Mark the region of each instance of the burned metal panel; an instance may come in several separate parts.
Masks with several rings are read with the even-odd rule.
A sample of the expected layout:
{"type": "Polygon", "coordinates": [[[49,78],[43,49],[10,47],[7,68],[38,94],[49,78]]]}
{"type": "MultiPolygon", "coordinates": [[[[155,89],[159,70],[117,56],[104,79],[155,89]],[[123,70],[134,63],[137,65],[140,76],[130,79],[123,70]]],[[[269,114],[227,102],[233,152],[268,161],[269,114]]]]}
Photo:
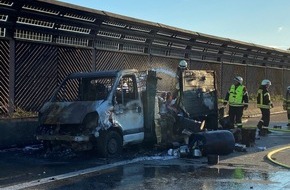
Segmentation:
{"type": "Polygon", "coordinates": [[[140,81],[136,77],[136,73],[124,73],[121,71],[122,76],[118,82],[117,88],[113,89],[116,98],[114,108],[112,112],[112,122],[115,127],[120,127],[124,136],[123,143],[126,144],[132,142],[141,142],[144,138],[144,113],[143,109],[144,109],[141,99],[141,95],[142,94],[138,93],[140,85],[140,81]]]}
{"type": "Polygon", "coordinates": [[[40,111],[41,115],[40,119],[42,124],[50,125],[65,124],[81,124],[86,115],[95,112],[99,117],[99,125],[97,124],[93,127],[104,128],[112,127],[112,123],[108,124],[110,115],[109,112],[114,113],[112,117],[113,122],[115,122],[117,126],[122,127],[125,133],[133,129],[139,129],[143,128],[143,107],[141,103],[140,97],[137,91],[137,81],[134,74],[137,70],[129,70],[125,71],[121,71],[118,75],[123,76],[120,84],[124,82],[125,78],[131,79],[132,84],[128,82],[128,91],[124,92],[119,87],[119,81],[115,78],[118,73],[114,72],[78,73],[71,75],[67,78],[64,81],[51,100],[51,101],[45,104],[40,111]],[[113,93],[115,98],[114,101],[115,103],[114,112],[112,107],[113,101],[112,102],[113,93]],[[133,125],[128,126],[131,122],[133,125]]]}
{"type": "Polygon", "coordinates": [[[124,104],[117,104],[114,106],[114,110],[112,115],[113,123],[118,126],[122,128],[124,135],[132,135],[136,133],[144,132],[143,125],[144,124],[143,107],[140,100],[138,99],[133,99],[124,104]],[[139,107],[140,109],[137,108],[139,107]]]}
{"type": "Polygon", "coordinates": [[[138,93],[139,87],[138,83],[140,82],[135,75],[138,73],[126,73],[120,70],[120,78],[116,80],[117,86],[113,89],[113,93],[115,97],[115,104],[113,114],[113,122],[117,123],[123,129],[124,133],[128,134],[134,132],[131,130],[143,128],[144,119],[143,116],[143,106],[141,100],[140,93],[138,93]]]}
{"type": "Polygon", "coordinates": [[[96,102],[86,101],[78,101],[80,102],[74,101],[76,102],[49,102],[44,105],[41,110],[41,114],[42,116],[40,122],[45,125],[56,125],[61,124],[59,125],[66,124],[64,125],[75,124],[81,124],[86,114],[87,114],[95,110],[95,108],[99,106],[103,102],[101,101],[96,102]]]}
{"type": "MultiPolygon", "coordinates": [[[[137,70],[131,70],[124,70],[117,73],[112,71],[88,73],[74,73],[66,78],[52,99],[44,105],[40,111],[40,121],[41,127],[45,130],[41,130],[42,134],[38,135],[38,139],[51,140],[56,140],[75,141],[76,135],[94,135],[98,138],[99,130],[105,130],[111,127],[119,128],[124,136],[123,143],[126,144],[132,142],[141,142],[144,138],[144,118],[143,105],[141,101],[140,93],[138,93],[141,81],[136,78],[137,74],[137,70]],[[99,84],[103,84],[105,89],[101,88],[103,92],[107,92],[107,95],[100,100],[99,98],[89,99],[87,98],[87,94],[95,87],[99,87],[99,84]],[[127,84],[127,88],[123,88],[125,83],[127,84]],[[87,126],[87,122],[82,121],[88,121],[89,127],[87,126]],[[93,116],[93,118],[87,117],[85,116],[93,116]],[[46,133],[52,129],[51,133],[46,133]],[[85,118],[89,118],[91,120],[86,120],[85,118]]],[[[102,93],[97,90],[92,93],[98,96],[102,93]]]]}
{"type": "Polygon", "coordinates": [[[203,91],[206,92],[215,90],[215,76],[214,71],[200,70],[185,70],[183,73],[183,87],[184,91],[198,89],[198,88],[202,88],[203,91]]]}
{"type": "Polygon", "coordinates": [[[29,111],[36,111],[40,108],[43,103],[49,99],[57,84],[57,50],[55,46],[36,43],[29,43],[18,41],[16,43],[16,56],[15,71],[16,75],[15,84],[15,104],[16,106],[29,111]]]}
{"type": "Polygon", "coordinates": [[[189,113],[190,117],[196,117],[205,116],[211,114],[215,114],[217,110],[217,96],[215,84],[215,75],[214,71],[198,70],[185,70],[182,75],[183,77],[183,95],[182,102],[185,110],[189,113]]]}
{"type": "Polygon", "coordinates": [[[91,130],[93,130],[97,127],[103,127],[107,128],[112,125],[109,121],[109,117],[108,113],[112,109],[110,105],[112,102],[112,97],[111,93],[112,89],[116,82],[115,78],[116,76],[116,72],[96,72],[92,73],[75,73],[67,77],[62,83],[50,101],[45,104],[40,111],[41,115],[40,119],[40,123],[46,125],[67,125],[76,124],[81,125],[85,119],[89,114],[93,113],[92,117],[87,118],[86,122],[91,122],[91,120],[94,122],[91,130]],[[99,122],[99,125],[96,123],[99,122]]]}
{"type": "Polygon", "coordinates": [[[217,94],[219,98],[221,95],[221,91],[223,84],[221,80],[222,77],[221,64],[220,64],[216,62],[199,61],[197,60],[190,60],[189,69],[194,70],[208,70],[215,71],[215,79],[217,94]]]}
{"type": "Polygon", "coordinates": [[[145,139],[146,141],[150,141],[150,140],[155,142],[156,140],[155,127],[156,127],[152,121],[154,121],[155,117],[155,99],[157,91],[157,86],[158,80],[157,76],[156,71],[151,70],[147,72],[149,73],[148,74],[146,82],[146,90],[145,95],[143,100],[144,106],[144,117],[145,139]]]}
{"type": "Polygon", "coordinates": [[[0,114],[3,114],[8,112],[9,94],[9,41],[0,39],[0,72],[1,70],[0,75],[0,114]]]}

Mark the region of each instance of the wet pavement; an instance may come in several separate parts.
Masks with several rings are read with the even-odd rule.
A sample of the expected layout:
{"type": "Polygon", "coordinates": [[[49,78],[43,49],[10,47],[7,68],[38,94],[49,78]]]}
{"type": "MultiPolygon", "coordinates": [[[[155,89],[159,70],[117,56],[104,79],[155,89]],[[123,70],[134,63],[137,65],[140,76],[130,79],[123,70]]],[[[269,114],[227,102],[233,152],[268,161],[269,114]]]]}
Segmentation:
{"type": "MultiPolygon", "coordinates": [[[[290,132],[273,131],[271,134],[256,141],[254,146],[246,148],[246,152],[234,152],[228,155],[219,155],[219,163],[215,165],[209,165],[206,157],[196,158],[180,158],[166,155],[167,151],[156,153],[145,153],[131,154],[131,156],[117,160],[105,160],[97,159],[89,155],[82,157],[77,157],[65,159],[45,159],[32,155],[22,153],[15,156],[15,154],[7,153],[6,157],[1,153],[0,187],[4,189],[96,189],[159,189],[260,189],[290,189],[290,171],[283,166],[273,163],[267,158],[267,154],[276,150],[290,145],[290,132]]],[[[286,114],[271,115],[271,127],[276,126],[280,126],[286,130],[285,121],[287,121],[286,114]]],[[[289,164],[290,151],[287,149],[276,153],[272,156],[275,160],[285,164],[289,164]]],[[[243,126],[255,126],[259,118],[246,118],[243,126]]]]}
{"type": "MultiPolygon", "coordinates": [[[[272,160],[286,167],[283,168],[290,168],[290,127],[286,126],[288,120],[287,118],[287,114],[284,112],[281,113],[277,114],[271,116],[270,129],[271,133],[265,137],[261,137],[261,139],[255,141],[255,146],[250,148],[247,148],[249,152],[257,150],[261,150],[265,148],[266,148],[266,153],[269,154],[270,152],[272,160]]],[[[250,118],[245,125],[251,126],[255,126],[256,122],[259,117],[254,117],[256,118],[250,118]]],[[[267,160],[269,160],[268,157],[267,160]]]]}
{"type": "Polygon", "coordinates": [[[145,189],[174,189],[178,190],[201,189],[207,190],[214,189],[264,189],[285,189],[290,188],[288,180],[290,176],[290,172],[272,172],[248,170],[242,169],[242,167],[234,169],[226,169],[215,167],[196,168],[193,166],[188,166],[172,165],[172,163],[168,163],[170,165],[161,165],[157,167],[154,163],[144,163],[142,164],[134,164],[123,166],[96,174],[79,177],[76,179],[69,179],[64,182],[51,183],[40,186],[36,188],[28,188],[31,189],[53,189],[57,190],[82,189],[100,189],[98,190],[113,189],[118,190],[124,189],[128,190],[145,189]],[[282,175],[285,178],[281,178],[282,175]]]}

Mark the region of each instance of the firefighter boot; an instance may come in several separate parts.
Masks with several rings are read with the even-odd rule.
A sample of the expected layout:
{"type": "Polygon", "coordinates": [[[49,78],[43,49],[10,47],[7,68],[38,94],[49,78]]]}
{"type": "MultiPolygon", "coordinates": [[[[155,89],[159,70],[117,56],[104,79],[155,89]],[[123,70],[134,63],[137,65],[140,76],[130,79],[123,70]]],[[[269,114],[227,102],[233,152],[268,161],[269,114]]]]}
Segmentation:
{"type": "Polygon", "coordinates": [[[265,135],[271,134],[273,132],[271,131],[270,131],[268,126],[263,126],[262,128],[264,131],[265,135]]]}
{"type": "Polygon", "coordinates": [[[260,131],[260,136],[266,136],[267,135],[269,130],[268,131],[268,127],[263,126],[261,130],[260,131]]]}

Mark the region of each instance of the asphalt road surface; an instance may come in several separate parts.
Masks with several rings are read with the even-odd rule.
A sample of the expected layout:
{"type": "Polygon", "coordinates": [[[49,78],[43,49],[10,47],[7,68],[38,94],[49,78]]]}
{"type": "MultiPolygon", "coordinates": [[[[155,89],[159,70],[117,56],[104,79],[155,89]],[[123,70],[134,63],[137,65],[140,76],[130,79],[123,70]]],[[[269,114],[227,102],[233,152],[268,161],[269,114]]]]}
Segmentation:
{"type": "MultiPolygon", "coordinates": [[[[208,165],[207,158],[203,157],[199,158],[180,158],[176,156],[169,156],[166,151],[152,151],[136,147],[132,147],[126,150],[124,156],[120,158],[111,160],[96,158],[93,152],[84,153],[77,155],[71,152],[63,152],[59,155],[44,155],[39,147],[27,147],[23,149],[16,149],[4,150],[0,152],[0,189],[98,189],[164,189],[262,189],[290,189],[290,170],[270,162],[266,157],[267,153],[276,149],[290,144],[290,133],[286,132],[275,131],[270,134],[256,141],[254,146],[246,148],[246,152],[240,152],[236,151],[226,156],[219,156],[219,163],[215,165],[208,165]]],[[[271,116],[271,127],[279,126],[287,130],[286,123],[287,119],[285,113],[271,116]]],[[[244,120],[244,126],[255,126],[260,118],[248,118],[244,120]]],[[[285,159],[289,160],[290,154],[285,154],[285,159]]]]}

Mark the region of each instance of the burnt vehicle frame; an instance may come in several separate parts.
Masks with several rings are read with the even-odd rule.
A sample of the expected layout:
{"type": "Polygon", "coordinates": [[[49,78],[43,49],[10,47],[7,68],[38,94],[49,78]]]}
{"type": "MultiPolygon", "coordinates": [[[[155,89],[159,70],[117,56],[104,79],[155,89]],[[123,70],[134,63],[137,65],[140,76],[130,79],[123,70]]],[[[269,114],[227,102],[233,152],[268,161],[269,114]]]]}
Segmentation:
{"type": "Polygon", "coordinates": [[[43,141],[47,148],[57,145],[68,145],[78,150],[84,150],[96,147],[102,156],[116,155],[120,153],[124,145],[131,143],[138,143],[143,140],[144,134],[144,130],[143,126],[144,120],[143,106],[141,100],[141,83],[140,79],[146,80],[137,70],[131,69],[118,71],[104,71],[85,73],[74,73],[70,75],[65,79],[49,101],[45,103],[39,113],[39,118],[40,126],[38,127],[36,139],[43,141]],[[98,83],[105,84],[105,88],[100,90],[105,90],[104,94],[98,93],[98,83]],[[132,119],[136,121],[133,126],[129,126],[132,119]],[[123,89],[125,82],[127,85],[126,89],[123,89]],[[99,97],[101,94],[103,97],[99,97]]]}
{"type": "MultiPolygon", "coordinates": [[[[44,104],[39,113],[39,125],[36,138],[42,142],[49,149],[61,146],[69,146],[76,150],[88,150],[96,148],[98,153],[102,156],[107,157],[113,157],[120,154],[124,145],[146,142],[148,144],[152,144],[156,143],[156,137],[154,121],[154,110],[157,85],[158,78],[155,70],[144,71],[140,71],[133,69],[124,69],[126,70],[104,71],[81,73],[73,73],[66,77],[48,102],[44,104]]],[[[184,109],[188,110],[190,117],[183,117],[179,118],[175,128],[181,128],[175,135],[182,138],[181,132],[184,127],[195,132],[201,131],[200,125],[192,120],[198,120],[205,121],[205,124],[208,129],[217,129],[217,98],[215,84],[215,73],[212,71],[198,70],[189,70],[184,72],[182,79],[183,91],[181,92],[184,109]]]]}

